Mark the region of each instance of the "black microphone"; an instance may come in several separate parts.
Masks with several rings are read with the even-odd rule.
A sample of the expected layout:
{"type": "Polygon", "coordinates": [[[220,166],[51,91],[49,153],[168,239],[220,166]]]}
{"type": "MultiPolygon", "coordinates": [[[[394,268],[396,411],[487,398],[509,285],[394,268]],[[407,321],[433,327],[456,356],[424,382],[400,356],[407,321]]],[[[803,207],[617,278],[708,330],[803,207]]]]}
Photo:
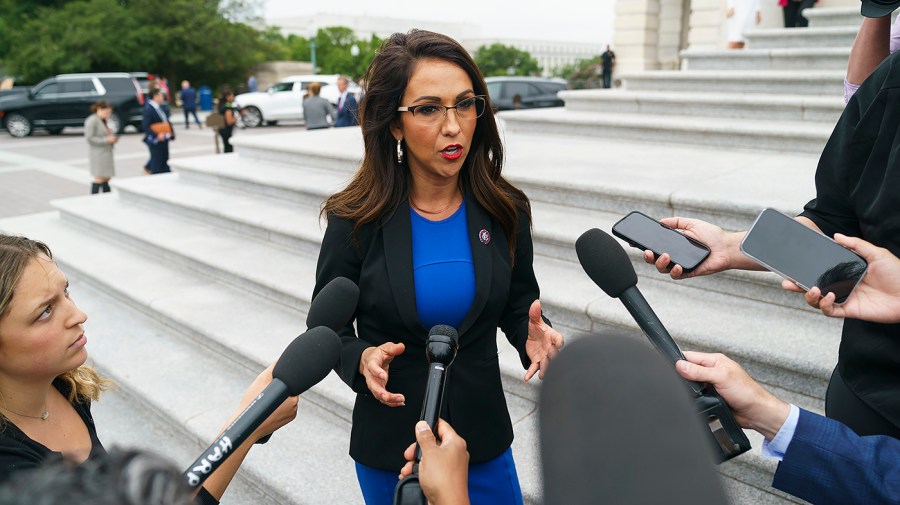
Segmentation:
{"type": "Polygon", "coordinates": [[[703,429],[697,421],[690,394],[681,386],[676,372],[644,342],[621,333],[611,332],[575,339],[560,352],[542,384],[538,406],[544,501],[545,505],[593,505],[598,503],[692,505],[696,504],[723,505],[729,503],[715,468],[713,455],[703,429]]]}
{"type": "Polygon", "coordinates": [[[316,295],[311,302],[307,318],[307,328],[314,328],[320,326],[324,326],[336,332],[342,329],[352,319],[357,307],[359,296],[359,288],[354,282],[344,277],[336,277],[326,284],[316,295]]]}
{"type": "MultiPolygon", "coordinates": [[[[356,311],[359,295],[359,288],[354,282],[344,277],[336,277],[326,284],[312,300],[307,314],[307,327],[310,329],[322,326],[328,328],[336,332],[343,328],[351,319],[356,311]]],[[[259,439],[255,444],[266,444],[273,435],[269,434],[259,439]]]]}
{"type": "Polygon", "coordinates": [[[241,414],[224,431],[218,438],[183,474],[189,487],[198,488],[230,455],[241,444],[290,396],[297,396],[322,380],[332,369],[338,361],[342,345],[334,330],[324,327],[316,327],[295,338],[287,347],[276,363],[273,370],[273,380],[241,414]]]}
{"type": "MultiPolygon", "coordinates": [[[[625,250],[613,237],[596,228],[583,233],[576,241],[576,251],[581,265],[590,278],[609,296],[620,299],[634,319],[658,351],[673,363],[685,359],[681,351],[636,286],[637,276],[625,250]]],[[[713,442],[719,448],[720,461],[728,460],[751,449],[750,443],[725,402],[710,385],[684,380],[693,393],[698,410],[708,426],[713,442]]]]}
{"type": "MultiPolygon", "coordinates": [[[[439,418],[441,410],[448,369],[455,358],[458,348],[458,332],[453,327],[445,325],[436,325],[430,329],[426,346],[426,357],[429,369],[424,398],[420,418],[428,423],[436,437],[439,418]]],[[[423,454],[417,443],[412,474],[401,480],[396,486],[394,501],[395,505],[412,505],[419,504],[424,505],[426,501],[418,481],[418,465],[423,454]]]]}
{"type": "MultiPolygon", "coordinates": [[[[637,287],[638,278],[626,252],[615,239],[601,230],[595,228],[584,233],[576,240],[576,251],[580,264],[591,279],[609,296],[620,300],[652,343],[663,355],[674,363],[685,358],[675,342],[637,287]]],[[[693,392],[697,395],[702,393],[704,385],[696,382],[687,381],[693,392]]]]}

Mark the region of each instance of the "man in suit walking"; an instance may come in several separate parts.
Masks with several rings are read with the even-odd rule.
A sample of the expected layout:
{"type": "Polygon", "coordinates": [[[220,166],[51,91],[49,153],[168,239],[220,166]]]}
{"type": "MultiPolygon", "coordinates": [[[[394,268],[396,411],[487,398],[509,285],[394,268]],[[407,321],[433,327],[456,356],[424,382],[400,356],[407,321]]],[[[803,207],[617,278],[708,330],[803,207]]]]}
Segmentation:
{"type": "Polygon", "coordinates": [[[145,135],[144,140],[150,151],[150,174],[156,174],[170,172],[168,161],[169,155],[168,142],[175,139],[174,131],[171,127],[168,116],[162,108],[164,99],[162,91],[158,88],[154,88],[149,93],[149,98],[143,112],[142,123],[142,130],[145,135]],[[155,132],[152,125],[168,124],[168,132],[155,132]]]}
{"type": "Polygon", "coordinates": [[[337,112],[334,127],[354,126],[358,125],[358,105],[356,99],[353,94],[348,91],[348,79],[341,75],[337,80],[337,84],[338,88],[341,93],[337,106],[337,112]]]}
{"type": "Polygon", "coordinates": [[[203,128],[197,114],[197,94],[195,89],[191,86],[189,81],[183,80],[181,84],[181,98],[185,119],[185,129],[189,128],[189,116],[191,113],[198,128],[203,128]]]}

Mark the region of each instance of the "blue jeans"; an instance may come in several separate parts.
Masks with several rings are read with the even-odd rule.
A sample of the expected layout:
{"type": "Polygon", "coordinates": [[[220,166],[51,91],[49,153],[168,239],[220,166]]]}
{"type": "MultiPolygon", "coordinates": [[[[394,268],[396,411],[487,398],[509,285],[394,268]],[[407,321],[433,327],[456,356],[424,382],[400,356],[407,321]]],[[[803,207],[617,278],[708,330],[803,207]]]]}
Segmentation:
{"type": "MultiPolygon", "coordinates": [[[[471,505],[523,505],[523,500],[511,448],[508,448],[503,454],[489,461],[469,466],[468,488],[471,505]]],[[[373,468],[356,463],[357,476],[366,505],[392,505],[396,486],[398,482],[399,469],[393,472],[373,468]]]]}

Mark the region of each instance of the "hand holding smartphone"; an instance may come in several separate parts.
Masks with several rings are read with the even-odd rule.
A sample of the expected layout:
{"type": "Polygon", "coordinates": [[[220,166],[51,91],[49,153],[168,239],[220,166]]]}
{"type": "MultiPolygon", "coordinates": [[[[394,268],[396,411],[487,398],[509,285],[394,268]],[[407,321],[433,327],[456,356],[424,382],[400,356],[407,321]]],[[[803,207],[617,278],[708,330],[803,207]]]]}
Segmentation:
{"type": "Polygon", "coordinates": [[[823,296],[834,292],[836,304],[842,304],[865,275],[868,265],[865,259],[826,236],[811,229],[790,217],[773,209],[765,209],[758,217],[740,245],[743,254],[770,270],[793,282],[806,291],[814,286],[818,286],[823,296]]]}
{"type": "Polygon", "coordinates": [[[681,233],[638,211],[633,211],[617,222],[612,229],[612,234],[626,241],[634,247],[644,250],[650,250],[657,257],[664,253],[668,253],[672,263],[681,265],[684,272],[691,272],[705,260],[710,253],[710,249],[702,243],[681,233]]]}

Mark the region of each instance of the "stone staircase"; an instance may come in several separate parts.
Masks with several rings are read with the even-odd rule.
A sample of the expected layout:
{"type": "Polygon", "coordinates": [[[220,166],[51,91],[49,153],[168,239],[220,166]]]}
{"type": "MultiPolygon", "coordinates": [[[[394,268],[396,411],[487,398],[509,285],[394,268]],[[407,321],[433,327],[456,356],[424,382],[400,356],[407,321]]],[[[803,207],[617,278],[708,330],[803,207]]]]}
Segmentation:
{"type": "MultiPolygon", "coordinates": [[[[344,185],[359,164],[363,144],[357,128],[233,138],[237,154],[171,160],[176,173],[116,182],[114,193],[56,201],[56,212],[0,220],[0,229],[47,241],[71,281],[74,298],[91,317],[87,324],[90,354],[100,369],[119,383],[119,389],[94,406],[101,437],[106,445],[121,444],[154,448],[186,466],[211,442],[236,405],[245,387],[304,329],[323,226],[317,215],[322,199],[344,185]]],[[[819,153],[841,109],[841,65],[831,61],[826,69],[741,68],[799,56],[779,51],[779,39],[799,51],[806,47],[786,39],[802,38],[823,57],[846,61],[846,52],[813,42],[822,34],[811,29],[753,32],[746,54],[686,54],[688,70],[628,75],[625,89],[565,92],[566,108],[504,113],[502,123],[508,156],[505,174],[533,199],[535,266],[546,313],[569,339],[612,327],[637,328],[620,303],[605,296],[584,274],[575,257],[574,241],[588,228],[609,229],[625,213],[636,209],[654,216],[684,215],[709,220],[728,229],[746,229],[765,206],[796,213],[814,193],[813,177],[819,153]]],[[[659,274],[630,249],[642,292],[683,349],[724,351],[784,398],[806,408],[821,412],[827,381],[837,356],[841,324],[807,308],[800,297],[781,291],[776,275],[757,272],[735,272],[677,282],[659,274]]],[[[353,394],[333,373],[302,397],[298,419],[274,435],[270,443],[254,448],[222,503],[342,504],[362,503],[348,449],[353,394]]],[[[500,362],[516,436],[513,448],[527,504],[542,503],[536,419],[538,381],[522,383],[523,370],[510,346],[500,341],[500,362]]],[[[759,455],[760,437],[750,434],[755,450],[718,467],[736,504],[776,504],[799,502],[769,488],[775,464],[759,455]]],[[[834,40],[845,45],[855,15],[836,23],[834,40]]]]}

